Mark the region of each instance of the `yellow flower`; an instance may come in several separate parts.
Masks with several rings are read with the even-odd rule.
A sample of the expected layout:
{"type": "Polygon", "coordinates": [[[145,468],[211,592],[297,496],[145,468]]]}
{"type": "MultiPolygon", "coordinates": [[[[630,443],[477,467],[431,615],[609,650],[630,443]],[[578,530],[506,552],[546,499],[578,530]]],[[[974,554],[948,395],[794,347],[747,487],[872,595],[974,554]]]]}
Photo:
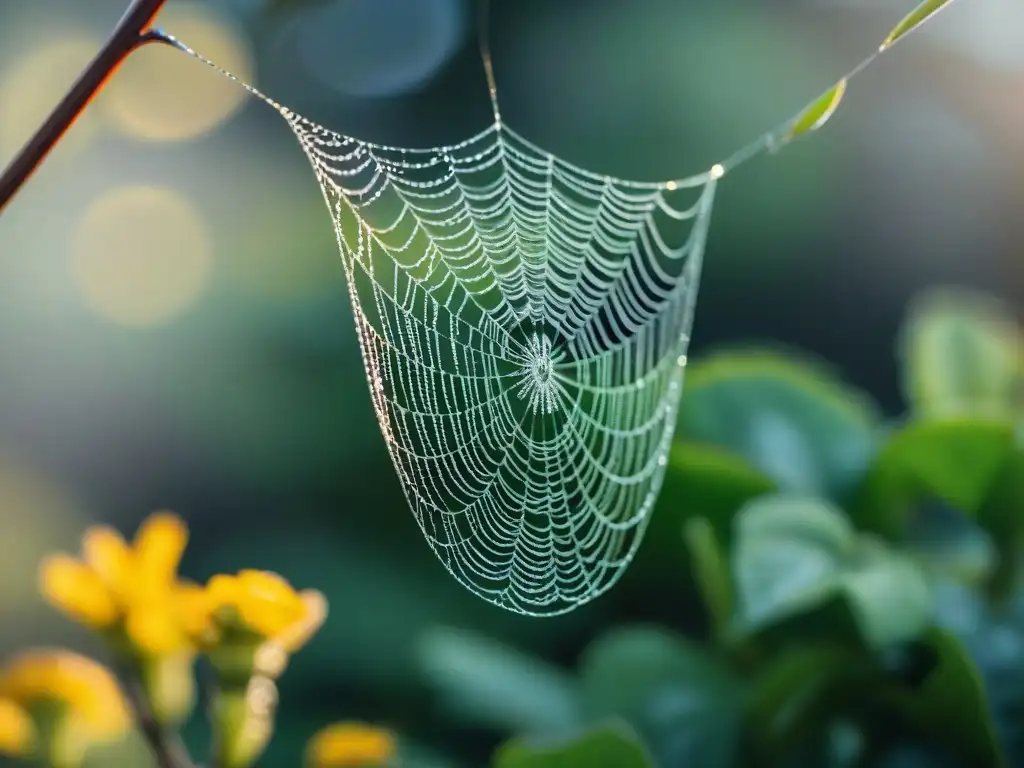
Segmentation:
{"type": "Polygon", "coordinates": [[[224,636],[240,630],[256,641],[272,641],[287,653],[293,653],[303,646],[322,625],[326,617],[327,604],[322,594],[314,589],[298,592],[281,576],[266,571],[244,570],[234,576],[220,575],[213,577],[207,585],[205,596],[192,595],[190,610],[185,612],[190,617],[189,624],[194,631],[198,629],[206,644],[219,642],[224,636]]]}
{"type": "Polygon", "coordinates": [[[343,722],[326,727],[314,736],[307,748],[307,768],[368,768],[389,765],[396,755],[396,745],[393,735],[388,731],[361,723],[343,722]]]}
{"type": "Polygon", "coordinates": [[[203,592],[191,590],[184,598],[185,607],[182,612],[197,644],[204,650],[219,679],[210,711],[218,752],[216,764],[234,768],[248,768],[259,758],[272,734],[276,704],[276,688],[273,681],[283,673],[291,654],[301,648],[324,623],[328,606],[322,594],[314,590],[297,591],[281,576],[266,571],[244,570],[235,575],[219,575],[212,578],[203,592]]]}
{"type": "Polygon", "coordinates": [[[0,698],[0,755],[19,757],[27,756],[32,750],[35,739],[35,728],[27,711],[16,702],[8,698],[0,698]]]}
{"type": "Polygon", "coordinates": [[[43,561],[40,570],[41,591],[53,605],[81,623],[98,630],[122,629],[135,648],[150,656],[185,651],[191,646],[179,612],[181,605],[180,593],[187,588],[178,582],[177,569],[188,539],[187,528],[180,519],[168,512],[153,514],[141,527],[130,546],[115,529],[105,526],[88,528],[83,538],[81,560],[65,554],[52,555],[43,561]]]}
{"type": "Polygon", "coordinates": [[[115,740],[126,732],[131,724],[131,716],[125,700],[115,678],[105,667],[86,657],[64,650],[39,649],[22,653],[12,659],[0,673],[0,699],[15,703],[27,711],[43,706],[56,708],[74,724],[76,732],[85,734],[93,741],[115,740]]]}
{"type": "Polygon", "coordinates": [[[43,562],[41,571],[42,591],[49,601],[83,624],[98,629],[103,629],[115,623],[119,616],[118,607],[113,596],[97,575],[82,563],[67,555],[58,554],[47,557],[43,562]]]}

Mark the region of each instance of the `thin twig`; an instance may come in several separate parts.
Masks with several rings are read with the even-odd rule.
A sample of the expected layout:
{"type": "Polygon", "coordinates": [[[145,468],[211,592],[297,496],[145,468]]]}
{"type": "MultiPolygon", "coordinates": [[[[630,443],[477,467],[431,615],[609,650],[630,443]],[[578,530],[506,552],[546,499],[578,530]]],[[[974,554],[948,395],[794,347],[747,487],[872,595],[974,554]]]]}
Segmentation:
{"type": "Polygon", "coordinates": [[[166,0],[133,0],[103,47],[42,125],[0,176],[0,214],[100,90],[124,59],[136,48],[154,39],[145,32],[166,0]]]}
{"type": "Polygon", "coordinates": [[[150,747],[159,768],[198,768],[193,762],[179,735],[166,729],[158,722],[136,675],[124,674],[124,685],[128,700],[132,708],[139,729],[150,747]]]}

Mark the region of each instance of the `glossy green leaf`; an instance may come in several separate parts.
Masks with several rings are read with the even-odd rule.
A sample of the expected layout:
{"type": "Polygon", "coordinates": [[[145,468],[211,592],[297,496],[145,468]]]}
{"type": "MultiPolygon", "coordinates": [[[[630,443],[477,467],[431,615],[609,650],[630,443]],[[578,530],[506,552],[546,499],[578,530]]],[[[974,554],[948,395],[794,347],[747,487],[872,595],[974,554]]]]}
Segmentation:
{"type": "Polygon", "coordinates": [[[880,47],[883,50],[893,44],[899,39],[919,27],[954,0],[923,0],[913,11],[903,18],[889,34],[880,47]]]}
{"type": "Polygon", "coordinates": [[[579,694],[574,680],[560,669],[496,641],[469,632],[446,628],[437,628],[425,633],[419,645],[420,666],[427,680],[442,696],[444,708],[464,721],[502,729],[534,733],[560,732],[581,724],[579,694]]]}
{"type": "Polygon", "coordinates": [[[806,133],[816,131],[828,121],[838,108],[845,94],[848,82],[844,79],[838,82],[802,111],[794,120],[782,138],[780,143],[786,143],[806,133]]]}
{"type": "Polygon", "coordinates": [[[737,530],[732,565],[737,599],[736,632],[749,633],[825,606],[838,597],[844,599],[859,627],[861,639],[870,646],[880,647],[914,637],[931,621],[933,610],[931,596],[923,573],[915,563],[875,539],[857,534],[839,509],[822,500],[781,495],[757,499],[746,506],[737,517],[737,530]]]}
{"type": "Polygon", "coordinates": [[[581,675],[585,710],[590,717],[620,716],[629,721],[643,737],[661,765],[729,766],[734,763],[743,685],[722,662],[703,647],[663,629],[639,626],[618,628],[597,639],[585,652],[581,665],[581,675]]]}
{"type": "Polygon", "coordinates": [[[653,764],[645,749],[628,726],[623,723],[612,722],[569,737],[555,740],[516,739],[506,743],[499,748],[493,762],[494,768],[652,768],[653,764]]]}
{"type": "Polygon", "coordinates": [[[895,700],[910,720],[932,739],[956,751],[966,764],[983,768],[998,768],[1006,763],[997,739],[984,685],[978,671],[960,642],[947,631],[936,628],[928,632],[920,643],[934,656],[934,668],[916,690],[901,690],[894,695],[895,700]]]}
{"type": "Polygon", "coordinates": [[[720,447],[742,457],[783,490],[840,497],[858,483],[874,451],[879,421],[877,409],[867,397],[846,387],[837,377],[806,361],[769,352],[753,351],[720,353],[692,365],[680,407],[679,432],[682,438],[720,447]]]}
{"type": "Polygon", "coordinates": [[[758,499],[745,506],[736,519],[736,532],[732,558],[733,580],[736,592],[736,620],[743,631],[751,631],[822,604],[837,591],[842,561],[854,553],[857,536],[840,512],[826,502],[815,499],[778,495],[758,499]]]}
{"type": "Polygon", "coordinates": [[[720,635],[727,627],[732,614],[732,589],[727,558],[723,554],[714,530],[706,518],[698,517],[687,521],[684,527],[684,536],[690,556],[693,574],[702,596],[716,633],[720,635]]]}
{"type": "Polygon", "coordinates": [[[1020,413],[1021,386],[1024,381],[1024,334],[1009,309],[991,298],[965,291],[942,290],[928,293],[913,303],[901,334],[900,345],[905,395],[914,414],[920,417],[972,416],[1013,419],[1020,413]]]}
{"type": "Polygon", "coordinates": [[[852,508],[853,518],[859,526],[893,538],[904,538],[912,516],[923,501],[934,499],[947,503],[969,517],[977,517],[998,475],[1014,448],[1014,429],[1008,422],[967,418],[912,422],[893,433],[875,459],[852,508]]]}

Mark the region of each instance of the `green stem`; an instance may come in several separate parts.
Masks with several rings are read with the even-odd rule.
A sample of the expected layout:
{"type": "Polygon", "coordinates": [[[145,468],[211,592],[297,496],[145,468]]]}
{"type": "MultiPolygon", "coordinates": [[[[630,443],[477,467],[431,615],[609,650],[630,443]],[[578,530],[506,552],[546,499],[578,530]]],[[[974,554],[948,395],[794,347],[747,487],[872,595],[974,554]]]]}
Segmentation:
{"type": "Polygon", "coordinates": [[[277,698],[276,686],[272,680],[256,674],[246,683],[224,681],[223,677],[213,695],[209,714],[214,733],[214,756],[213,765],[217,768],[250,768],[264,752],[272,736],[277,698]]]}
{"type": "Polygon", "coordinates": [[[29,141],[15,157],[0,176],[0,214],[73,124],[126,57],[139,46],[161,38],[146,33],[148,28],[166,0],[133,0],[103,47],[29,141]]]}

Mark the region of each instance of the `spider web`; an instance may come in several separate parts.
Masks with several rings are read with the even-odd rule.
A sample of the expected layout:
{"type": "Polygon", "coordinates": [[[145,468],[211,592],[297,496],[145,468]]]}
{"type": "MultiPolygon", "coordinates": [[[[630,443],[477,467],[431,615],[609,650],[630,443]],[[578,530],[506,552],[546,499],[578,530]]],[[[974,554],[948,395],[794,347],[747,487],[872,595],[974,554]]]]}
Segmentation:
{"type": "Polygon", "coordinates": [[[499,121],[465,142],[421,151],[385,146],[342,136],[291,113],[284,114],[313,166],[334,220],[376,416],[410,505],[431,547],[459,582],[490,601],[522,613],[549,614],[569,610],[608,589],[622,573],[639,544],[662,481],[675,424],[703,250],[714,197],[714,173],[674,182],[644,183],[594,174],[542,150],[499,121]]]}
{"type": "Polygon", "coordinates": [[[718,180],[730,169],[827,121],[850,80],[897,40],[953,0],[925,0],[878,49],[796,118],[761,136],[703,174],[660,182],[640,182],[594,173],[544,151],[502,122],[489,52],[482,50],[495,121],[484,130],[460,143],[420,150],[376,144],[329,130],[288,109],[163,32],[160,37],[231,78],[276,109],[288,123],[312,166],[334,223],[375,414],[406,497],[431,548],[459,582],[486,600],[516,612],[540,616],[567,612],[607,591],[621,577],[640,544],[665,473],[679,403],[703,254],[718,180]]]}

